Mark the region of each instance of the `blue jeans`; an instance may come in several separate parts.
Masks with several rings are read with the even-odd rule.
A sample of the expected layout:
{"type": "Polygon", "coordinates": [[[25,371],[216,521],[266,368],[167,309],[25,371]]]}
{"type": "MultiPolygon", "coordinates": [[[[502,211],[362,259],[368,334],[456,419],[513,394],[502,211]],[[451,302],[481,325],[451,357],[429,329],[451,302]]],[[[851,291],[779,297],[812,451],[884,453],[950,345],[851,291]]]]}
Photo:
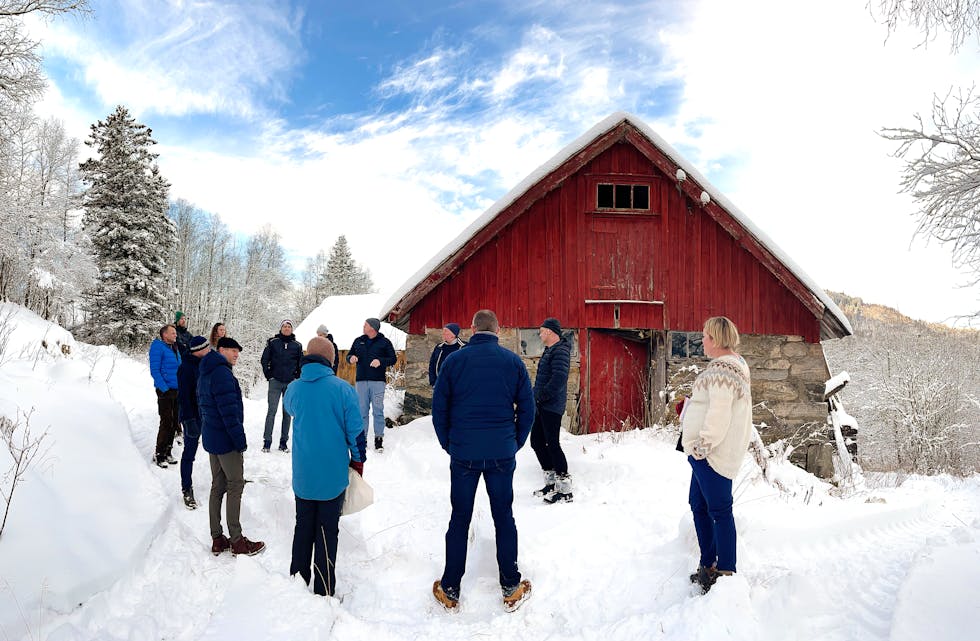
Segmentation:
{"type": "MultiPolygon", "coordinates": [[[[271,447],[276,411],[279,406],[281,397],[283,396],[288,386],[288,383],[284,383],[274,378],[268,380],[268,409],[265,422],[264,435],[264,447],[271,447]]],[[[289,433],[291,422],[291,417],[283,407],[282,416],[282,427],[281,432],[280,445],[286,445],[288,441],[289,433]]]]}
{"type": "Polygon", "coordinates": [[[339,531],[339,521],[346,491],[333,499],[324,501],[308,500],[295,496],[296,508],[296,522],[294,532],[290,570],[290,575],[300,574],[308,585],[311,579],[311,556],[313,565],[312,576],[315,594],[326,596],[335,594],[335,570],[339,531]]]}
{"type": "Polygon", "coordinates": [[[181,486],[184,491],[192,489],[192,470],[201,434],[200,422],[196,419],[189,419],[182,422],[184,434],[184,447],[180,462],[180,466],[181,486]]]}
{"type": "Polygon", "coordinates": [[[736,529],[733,515],[732,480],[720,475],[711,468],[707,460],[697,460],[689,455],[688,460],[693,469],[689,495],[689,503],[691,507],[701,555],[700,566],[710,566],[717,563],[717,569],[736,572],[736,529]]]}
{"type": "Polygon", "coordinates": [[[517,564],[518,548],[518,535],[512,509],[513,497],[513,477],[516,466],[516,458],[507,459],[466,461],[453,458],[450,465],[451,477],[451,499],[452,513],[446,535],[446,564],[441,584],[446,593],[458,598],[462,576],[465,571],[469,526],[471,521],[477,487],[481,476],[484,480],[496,532],[496,556],[501,587],[505,590],[517,587],[522,579],[517,564]]]}
{"type": "Polygon", "coordinates": [[[373,410],[374,430],[375,436],[383,436],[385,426],[384,415],[384,398],[386,383],[382,381],[356,381],[355,388],[358,395],[364,434],[367,434],[369,425],[369,413],[373,410]]]}

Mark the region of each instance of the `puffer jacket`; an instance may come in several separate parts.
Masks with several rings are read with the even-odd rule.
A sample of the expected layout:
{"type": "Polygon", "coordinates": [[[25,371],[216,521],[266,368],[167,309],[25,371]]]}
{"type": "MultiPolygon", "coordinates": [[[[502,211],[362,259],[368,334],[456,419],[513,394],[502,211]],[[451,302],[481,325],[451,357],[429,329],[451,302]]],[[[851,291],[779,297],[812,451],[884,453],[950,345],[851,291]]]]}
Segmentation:
{"type": "Polygon", "coordinates": [[[207,353],[199,366],[198,389],[198,405],[201,419],[202,441],[205,451],[217,455],[226,454],[233,451],[246,451],[247,445],[243,422],[244,418],[244,410],[240,385],[233,373],[231,364],[218,351],[207,353]]]}
{"type": "Polygon", "coordinates": [[[162,392],[170,390],[176,390],[178,387],[177,370],[181,362],[181,358],[176,345],[171,346],[158,337],[152,342],[149,352],[149,368],[156,389],[162,392]]]}

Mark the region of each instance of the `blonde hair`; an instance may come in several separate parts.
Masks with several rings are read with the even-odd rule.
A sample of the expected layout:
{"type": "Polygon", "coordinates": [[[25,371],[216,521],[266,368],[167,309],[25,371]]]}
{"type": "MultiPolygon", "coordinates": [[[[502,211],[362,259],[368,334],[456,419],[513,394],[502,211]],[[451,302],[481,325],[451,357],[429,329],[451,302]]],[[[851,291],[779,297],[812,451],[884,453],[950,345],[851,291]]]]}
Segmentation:
{"type": "Polygon", "coordinates": [[[709,335],[719,348],[725,349],[736,350],[740,342],[738,329],[732,321],[726,317],[722,316],[712,317],[705,321],[703,333],[709,335]]]}

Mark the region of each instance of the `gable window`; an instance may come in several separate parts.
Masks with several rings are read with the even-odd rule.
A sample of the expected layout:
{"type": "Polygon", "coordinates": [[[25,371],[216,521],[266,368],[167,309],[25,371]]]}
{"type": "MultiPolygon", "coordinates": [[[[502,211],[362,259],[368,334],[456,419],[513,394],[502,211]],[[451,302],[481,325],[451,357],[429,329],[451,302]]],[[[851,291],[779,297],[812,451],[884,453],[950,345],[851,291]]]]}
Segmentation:
{"type": "Polygon", "coordinates": [[[604,183],[597,184],[596,201],[598,209],[633,210],[649,210],[650,204],[649,185],[604,183]]]}

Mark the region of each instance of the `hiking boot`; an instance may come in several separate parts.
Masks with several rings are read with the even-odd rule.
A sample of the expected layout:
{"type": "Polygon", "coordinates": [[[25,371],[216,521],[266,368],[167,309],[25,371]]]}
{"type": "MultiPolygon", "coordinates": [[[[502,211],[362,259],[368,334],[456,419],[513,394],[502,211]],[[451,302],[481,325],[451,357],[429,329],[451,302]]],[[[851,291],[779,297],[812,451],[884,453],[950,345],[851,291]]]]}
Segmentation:
{"type": "Polygon", "coordinates": [[[706,594],[721,576],[732,576],[734,572],[725,570],[718,570],[713,567],[707,568],[700,566],[698,574],[698,583],[702,590],[702,594],[706,594]]]}
{"type": "Polygon", "coordinates": [[[184,504],[187,509],[192,510],[196,509],[198,507],[193,493],[193,489],[188,489],[186,490],[182,490],[184,504]]]}
{"type": "Polygon", "coordinates": [[[168,465],[166,459],[162,457],[157,457],[154,459],[154,463],[159,467],[163,469],[167,469],[168,465]]]}
{"type": "Polygon", "coordinates": [[[689,575],[690,583],[699,583],[702,573],[705,573],[705,575],[713,575],[717,573],[716,566],[701,566],[699,565],[698,569],[694,572],[689,575]]]}
{"type": "Polygon", "coordinates": [[[269,453],[270,451],[270,447],[268,446],[263,446],[261,450],[264,453],[269,453]]]}
{"type": "Polygon", "coordinates": [[[534,492],[534,496],[538,496],[542,497],[550,495],[556,488],[555,482],[556,480],[556,473],[552,470],[544,470],[544,476],[545,486],[534,492]]]}
{"type": "Polygon", "coordinates": [[[552,504],[561,502],[566,503],[573,501],[572,486],[571,476],[565,474],[556,476],[555,491],[548,495],[543,499],[545,503],[552,504]]]}
{"type": "Polygon", "coordinates": [[[241,536],[238,540],[231,543],[231,550],[234,555],[245,555],[252,556],[264,551],[265,547],[264,542],[258,541],[251,541],[244,536],[241,536]]]}
{"type": "Polygon", "coordinates": [[[531,592],[531,583],[527,580],[522,580],[518,586],[509,590],[504,590],[503,603],[506,611],[513,612],[519,608],[530,596],[531,592]]]}
{"type": "Polygon", "coordinates": [[[435,598],[447,611],[455,611],[458,607],[458,594],[454,594],[448,593],[442,588],[440,580],[434,582],[432,591],[435,598]]]}
{"type": "Polygon", "coordinates": [[[169,453],[168,453],[165,458],[166,462],[170,465],[174,465],[178,464],[178,461],[169,453]]]}
{"type": "Polygon", "coordinates": [[[375,436],[374,443],[374,449],[378,451],[384,450],[383,449],[383,437],[381,436],[375,436]]]}
{"type": "Polygon", "coordinates": [[[278,450],[283,453],[289,453],[290,451],[286,443],[282,442],[279,446],[278,450]]]}
{"type": "Polygon", "coordinates": [[[213,555],[218,556],[222,553],[231,549],[231,542],[225,535],[221,535],[218,537],[214,537],[211,550],[213,555]]]}

